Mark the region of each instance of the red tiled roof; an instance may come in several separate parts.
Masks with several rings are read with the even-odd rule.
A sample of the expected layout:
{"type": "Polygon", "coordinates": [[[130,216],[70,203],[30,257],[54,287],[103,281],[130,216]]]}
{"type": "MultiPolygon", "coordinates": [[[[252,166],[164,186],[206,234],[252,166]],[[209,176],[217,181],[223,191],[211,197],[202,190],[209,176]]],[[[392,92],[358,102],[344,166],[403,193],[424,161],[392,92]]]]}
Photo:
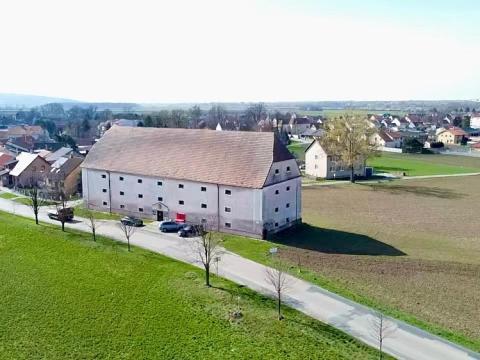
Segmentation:
{"type": "Polygon", "coordinates": [[[252,188],[262,188],[267,178],[272,163],[281,161],[295,159],[273,132],[218,131],[187,129],[127,127],[113,126],[91,149],[82,165],[85,168],[127,173],[148,176],[190,180],[200,182],[252,188]]]}
{"type": "Polygon", "coordinates": [[[7,164],[9,162],[15,159],[13,156],[7,154],[1,153],[0,154],[0,168],[1,168],[7,164]]]}
{"type": "Polygon", "coordinates": [[[452,127],[448,129],[447,130],[455,136],[465,136],[469,135],[462,129],[457,127],[452,127]]]}

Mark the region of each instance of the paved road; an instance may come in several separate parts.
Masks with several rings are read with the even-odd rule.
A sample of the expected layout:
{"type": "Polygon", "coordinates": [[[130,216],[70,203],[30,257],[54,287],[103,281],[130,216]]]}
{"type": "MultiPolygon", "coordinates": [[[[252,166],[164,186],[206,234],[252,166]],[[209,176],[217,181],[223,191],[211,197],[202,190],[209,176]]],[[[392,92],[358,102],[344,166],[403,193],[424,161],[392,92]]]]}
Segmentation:
{"type": "MultiPolygon", "coordinates": [[[[368,308],[358,304],[304,281],[293,277],[289,277],[289,290],[285,300],[292,307],[310,316],[333,326],[374,347],[377,345],[372,325],[375,318],[374,313],[368,308]]],[[[419,360],[435,360],[480,359],[480,354],[468,350],[414,327],[393,319],[387,318],[390,328],[394,330],[384,342],[384,350],[398,359],[419,360]]],[[[192,250],[192,240],[182,239],[174,234],[160,234],[153,223],[141,229],[138,230],[131,241],[132,244],[197,266],[201,266],[192,250]]],[[[266,267],[232,253],[225,251],[222,255],[219,267],[219,275],[267,295],[272,295],[271,288],[265,279],[266,267]]],[[[29,217],[34,217],[29,207],[0,198],[0,210],[6,211],[29,217]]],[[[120,241],[124,241],[123,235],[114,221],[103,221],[97,233],[120,241]]],[[[67,225],[67,227],[89,232],[88,226],[82,222],[67,225]]],[[[42,209],[40,216],[41,221],[53,223],[46,215],[47,209],[42,209]]]]}

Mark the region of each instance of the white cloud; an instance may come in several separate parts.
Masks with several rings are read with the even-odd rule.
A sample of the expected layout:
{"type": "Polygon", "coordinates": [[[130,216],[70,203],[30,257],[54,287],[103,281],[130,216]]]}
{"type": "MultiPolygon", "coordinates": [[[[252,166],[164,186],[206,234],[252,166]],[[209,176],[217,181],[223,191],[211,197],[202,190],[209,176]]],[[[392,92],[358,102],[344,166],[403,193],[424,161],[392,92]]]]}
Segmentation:
{"type": "Polygon", "coordinates": [[[480,64],[480,50],[448,34],[435,33],[407,24],[391,24],[381,19],[375,22],[348,17],[315,15],[297,12],[293,14],[264,3],[219,1],[177,1],[167,2],[140,0],[132,1],[20,1],[3,2],[0,6],[4,21],[0,22],[0,42],[4,50],[0,59],[0,92],[32,93],[95,100],[158,102],[183,101],[221,101],[365,99],[456,98],[478,97],[480,80],[478,69],[480,64]]]}

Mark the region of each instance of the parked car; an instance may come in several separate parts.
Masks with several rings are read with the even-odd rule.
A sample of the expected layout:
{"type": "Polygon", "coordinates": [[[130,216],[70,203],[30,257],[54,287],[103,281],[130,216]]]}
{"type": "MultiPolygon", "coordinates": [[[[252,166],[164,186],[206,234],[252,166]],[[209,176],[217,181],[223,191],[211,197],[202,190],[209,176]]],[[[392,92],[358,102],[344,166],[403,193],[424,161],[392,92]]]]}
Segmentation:
{"type": "Polygon", "coordinates": [[[191,237],[198,236],[200,235],[202,231],[201,229],[202,229],[201,225],[187,225],[178,231],[178,235],[181,237],[191,237]]]}
{"type": "Polygon", "coordinates": [[[128,216],[121,218],[121,222],[122,224],[136,227],[140,227],[143,226],[143,222],[141,219],[129,216],[128,216]]]}
{"type": "Polygon", "coordinates": [[[74,216],[74,208],[70,208],[66,207],[68,208],[61,208],[56,211],[49,211],[47,214],[50,219],[57,220],[62,220],[69,221],[73,220],[74,216]]]}
{"type": "Polygon", "coordinates": [[[176,232],[183,228],[185,225],[186,224],[177,223],[173,221],[162,221],[159,226],[159,230],[163,232],[176,232]]]}

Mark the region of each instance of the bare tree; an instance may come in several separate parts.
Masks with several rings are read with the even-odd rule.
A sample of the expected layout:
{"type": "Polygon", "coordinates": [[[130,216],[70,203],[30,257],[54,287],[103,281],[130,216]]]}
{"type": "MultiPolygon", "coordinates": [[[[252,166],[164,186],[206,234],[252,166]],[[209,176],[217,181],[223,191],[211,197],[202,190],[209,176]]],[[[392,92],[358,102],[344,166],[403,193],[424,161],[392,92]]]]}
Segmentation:
{"type": "Polygon", "coordinates": [[[208,224],[204,223],[201,228],[200,232],[200,236],[194,240],[194,250],[197,254],[205,270],[205,282],[206,286],[210,287],[210,274],[212,263],[221,253],[220,242],[218,235],[208,230],[208,224]]]}
{"type": "Polygon", "coordinates": [[[31,208],[34,214],[35,218],[35,222],[38,226],[39,223],[38,219],[38,215],[40,207],[44,205],[45,201],[41,198],[40,193],[40,187],[37,181],[31,179],[29,186],[25,193],[29,200],[28,204],[31,208]]]}
{"type": "Polygon", "coordinates": [[[120,228],[124,234],[125,238],[126,238],[127,242],[128,251],[131,251],[130,246],[130,238],[132,237],[136,230],[136,228],[133,224],[121,222],[120,221],[119,226],[120,228]]]}
{"type": "Polygon", "coordinates": [[[86,223],[89,228],[91,229],[93,241],[96,241],[96,231],[99,227],[100,223],[95,216],[95,213],[91,210],[89,209],[87,205],[85,205],[84,208],[85,218],[87,219],[86,223]]]}
{"type": "Polygon", "coordinates": [[[286,265],[276,260],[272,266],[266,269],[266,279],[269,284],[271,284],[274,289],[275,296],[277,301],[278,320],[282,320],[284,318],[281,311],[282,299],[283,294],[288,290],[289,281],[287,276],[286,265]]]}
{"type": "Polygon", "coordinates": [[[58,197],[59,201],[55,203],[57,215],[57,219],[61,222],[62,231],[65,231],[65,224],[69,219],[70,221],[70,216],[67,211],[67,198],[66,194],[62,191],[58,192],[58,197]]]}
{"type": "Polygon", "coordinates": [[[375,312],[372,321],[371,319],[371,324],[372,334],[375,338],[378,343],[379,355],[379,359],[382,360],[384,357],[383,348],[383,344],[384,340],[392,334],[395,329],[394,324],[390,321],[380,312],[375,312]]]}

